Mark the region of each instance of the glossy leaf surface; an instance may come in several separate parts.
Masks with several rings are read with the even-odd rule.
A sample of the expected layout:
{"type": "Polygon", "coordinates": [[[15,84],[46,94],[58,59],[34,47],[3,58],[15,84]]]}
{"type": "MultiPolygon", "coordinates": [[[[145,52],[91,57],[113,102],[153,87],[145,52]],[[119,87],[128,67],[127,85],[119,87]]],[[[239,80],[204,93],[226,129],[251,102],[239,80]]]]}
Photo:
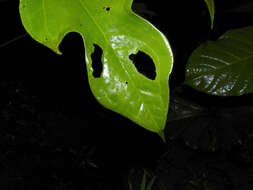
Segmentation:
{"type": "Polygon", "coordinates": [[[70,32],[78,32],[83,38],[85,47],[86,63],[90,87],[95,97],[101,104],[110,109],[125,116],[145,128],[161,135],[165,125],[167,115],[169,100],[169,90],[168,81],[172,66],[173,58],[169,43],[163,34],[159,31],[151,24],[142,18],[138,16],[131,10],[132,0],[20,0],[20,13],[23,25],[33,39],[59,53],[58,47],[65,35],[70,32]],[[154,80],[150,79],[137,70],[134,62],[131,58],[139,52],[144,52],[153,62],[155,66],[155,76],[154,80]],[[96,50],[99,50],[101,54],[100,60],[96,59],[96,61],[101,61],[102,67],[102,72],[94,77],[93,58],[96,50]]]}
{"type": "Polygon", "coordinates": [[[252,26],[244,28],[233,30],[228,31],[215,42],[209,41],[203,44],[195,50],[189,59],[186,70],[186,76],[185,83],[190,86],[200,91],[215,95],[222,96],[237,96],[253,92],[253,27],[252,26]]]}
{"type": "Polygon", "coordinates": [[[215,7],[214,0],[205,0],[205,2],[208,8],[211,21],[211,28],[213,28],[214,17],[215,11],[215,7]]]}

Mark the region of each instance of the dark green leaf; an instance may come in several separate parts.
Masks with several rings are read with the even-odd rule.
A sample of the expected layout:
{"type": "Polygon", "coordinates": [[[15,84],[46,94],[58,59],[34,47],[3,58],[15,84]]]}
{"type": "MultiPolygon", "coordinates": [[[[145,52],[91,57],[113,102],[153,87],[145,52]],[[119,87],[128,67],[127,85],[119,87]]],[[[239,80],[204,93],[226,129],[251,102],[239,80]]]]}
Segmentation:
{"type": "Polygon", "coordinates": [[[200,91],[210,94],[221,96],[237,96],[253,92],[253,27],[252,26],[244,28],[233,30],[227,32],[216,41],[209,41],[203,44],[195,50],[189,59],[186,70],[186,76],[185,83],[190,86],[200,91]]]}

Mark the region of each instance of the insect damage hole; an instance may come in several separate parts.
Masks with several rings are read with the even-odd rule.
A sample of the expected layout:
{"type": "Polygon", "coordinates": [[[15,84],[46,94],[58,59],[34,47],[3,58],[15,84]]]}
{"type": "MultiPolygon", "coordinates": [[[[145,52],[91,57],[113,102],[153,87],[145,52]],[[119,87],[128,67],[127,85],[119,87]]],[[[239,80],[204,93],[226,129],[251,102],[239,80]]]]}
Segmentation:
{"type": "Polygon", "coordinates": [[[103,9],[107,10],[105,11],[110,11],[111,9],[111,7],[103,7],[103,9]]]}
{"type": "Polygon", "coordinates": [[[154,63],[150,56],[145,53],[141,51],[138,51],[137,54],[131,54],[129,57],[130,60],[132,61],[136,68],[138,72],[142,74],[148,78],[152,80],[155,80],[156,76],[156,68],[154,63]]]}
{"type": "Polygon", "coordinates": [[[99,78],[101,76],[103,68],[103,65],[101,59],[102,61],[102,56],[103,52],[101,47],[99,45],[95,44],[93,44],[94,48],[94,52],[91,55],[92,63],[93,73],[92,73],[95,78],[99,78]]]}

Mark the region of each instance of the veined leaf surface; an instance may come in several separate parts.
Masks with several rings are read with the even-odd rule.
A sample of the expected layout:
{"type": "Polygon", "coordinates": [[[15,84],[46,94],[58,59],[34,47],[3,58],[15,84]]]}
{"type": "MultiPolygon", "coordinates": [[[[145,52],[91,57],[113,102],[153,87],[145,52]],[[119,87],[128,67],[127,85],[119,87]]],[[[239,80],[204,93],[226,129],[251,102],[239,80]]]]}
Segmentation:
{"type": "Polygon", "coordinates": [[[65,35],[70,32],[78,32],[83,38],[85,47],[86,63],[90,87],[97,100],[105,107],[123,115],[145,128],[161,135],[166,122],[169,100],[169,90],[168,81],[173,62],[173,57],[170,46],[164,35],[151,24],[131,11],[132,0],[20,0],[20,13],[23,25],[32,38],[50,48],[57,53],[60,53],[58,47],[65,35]],[[143,52],[151,58],[155,66],[155,76],[154,80],[146,77],[137,70],[130,56],[136,55],[139,52],[143,52]],[[101,48],[102,52],[101,58],[102,66],[102,73],[98,76],[94,76],[92,64],[92,55],[95,50],[95,46],[101,48]]]}
{"type": "Polygon", "coordinates": [[[200,91],[207,92],[205,93],[221,96],[237,96],[253,92],[253,27],[251,26],[240,29],[232,30],[227,32],[216,41],[209,41],[203,44],[195,50],[189,59],[186,70],[186,76],[185,83],[190,86],[200,91]]]}

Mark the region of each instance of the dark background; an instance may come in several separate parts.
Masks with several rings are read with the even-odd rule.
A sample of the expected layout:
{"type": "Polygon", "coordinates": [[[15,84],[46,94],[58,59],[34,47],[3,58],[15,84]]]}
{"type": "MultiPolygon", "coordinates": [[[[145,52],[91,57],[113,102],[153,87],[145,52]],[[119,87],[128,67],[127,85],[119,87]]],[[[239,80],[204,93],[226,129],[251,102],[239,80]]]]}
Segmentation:
{"type": "Polygon", "coordinates": [[[249,1],[221,0],[216,2],[216,14],[214,30],[210,30],[209,15],[204,0],[134,1],[136,3],[145,3],[146,9],[137,11],[166,35],[170,42],[175,56],[175,64],[170,82],[172,95],[171,100],[171,106],[165,131],[168,142],[164,144],[158,136],[140,127],[116,113],[107,110],[97,103],[89,88],[85,65],[83,41],[78,34],[72,33],[66,36],[60,46],[63,55],[57,55],[50,50],[31,39],[28,35],[22,36],[25,32],[19,17],[17,0],[0,1],[0,4],[0,147],[0,188],[4,190],[41,189],[127,189],[127,178],[134,167],[133,181],[139,179],[144,168],[157,177],[154,189],[240,189],[252,189],[253,184],[252,161],[252,124],[253,104],[252,94],[239,97],[215,97],[198,92],[182,85],[185,65],[190,54],[198,45],[208,39],[215,39],[227,30],[249,25],[253,22],[252,15],[248,13],[233,13],[232,10],[249,1]],[[11,43],[1,46],[7,42],[19,37],[11,43]],[[155,13],[150,15],[145,10],[155,13]]]}

